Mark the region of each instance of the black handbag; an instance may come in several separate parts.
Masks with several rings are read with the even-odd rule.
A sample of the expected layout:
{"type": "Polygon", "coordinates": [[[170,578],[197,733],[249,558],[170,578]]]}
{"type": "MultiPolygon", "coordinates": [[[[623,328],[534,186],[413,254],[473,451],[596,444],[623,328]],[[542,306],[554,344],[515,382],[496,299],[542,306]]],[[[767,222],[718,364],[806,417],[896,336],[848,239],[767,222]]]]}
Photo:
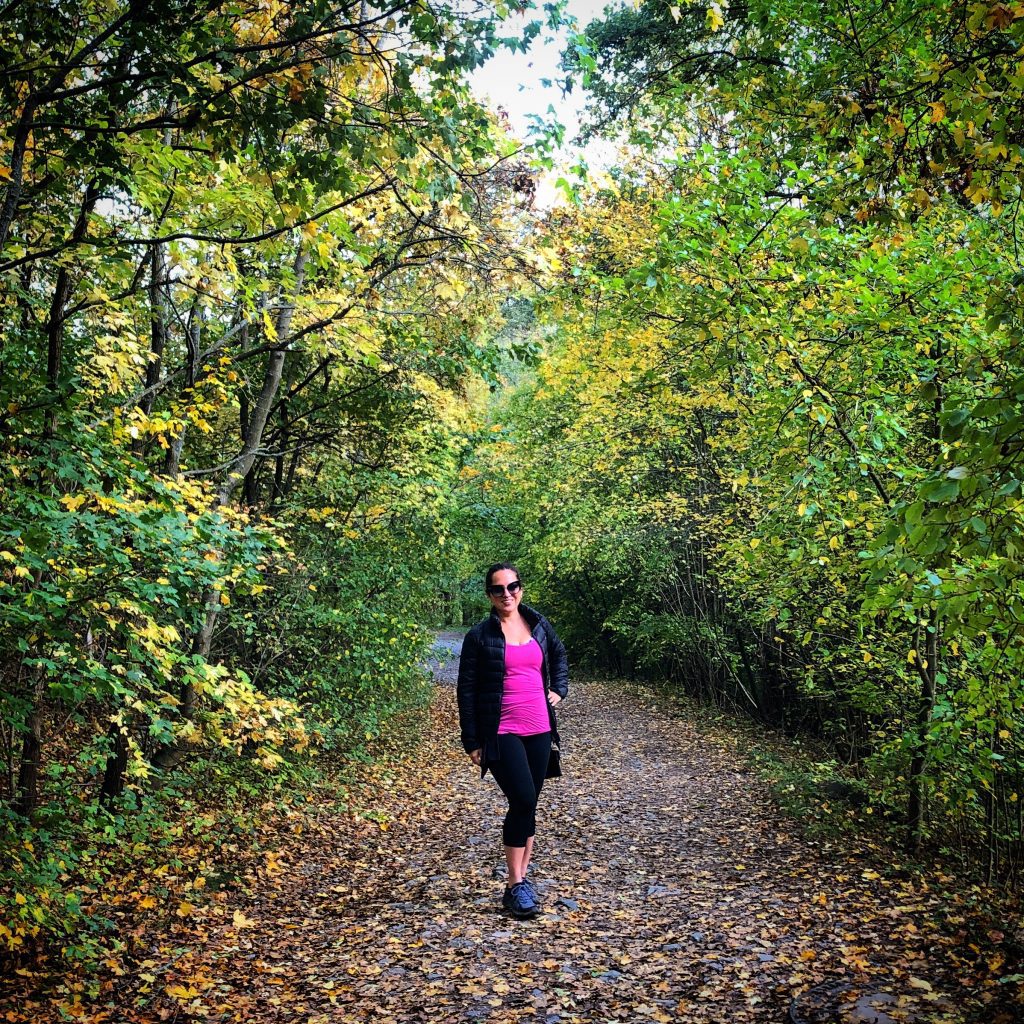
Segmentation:
{"type": "Polygon", "coordinates": [[[552,740],[547,770],[545,779],[558,778],[562,776],[560,749],[560,740],[557,728],[557,718],[554,707],[548,702],[549,719],[551,723],[552,740]]]}
{"type": "Polygon", "coordinates": [[[548,779],[562,777],[560,750],[558,745],[553,743],[550,752],[547,770],[545,778],[548,779]]]}

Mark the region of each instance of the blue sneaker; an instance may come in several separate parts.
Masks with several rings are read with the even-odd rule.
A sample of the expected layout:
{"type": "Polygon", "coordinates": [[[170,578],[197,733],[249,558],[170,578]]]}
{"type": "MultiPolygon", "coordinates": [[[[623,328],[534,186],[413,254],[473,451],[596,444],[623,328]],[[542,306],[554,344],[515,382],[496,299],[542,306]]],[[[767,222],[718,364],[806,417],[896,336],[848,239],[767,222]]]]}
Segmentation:
{"type": "Polygon", "coordinates": [[[524,878],[521,884],[526,887],[527,890],[534,903],[539,909],[541,904],[540,896],[538,891],[531,881],[527,878],[524,878]]]}
{"type": "Polygon", "coordinates": [[[530,888],[526,883],[520,882],[505,890],[503,897],[503,907],[509,911],[514,917],[524,919],[536,916],[539,912],[539,908],[531,893],[530,888]]]}

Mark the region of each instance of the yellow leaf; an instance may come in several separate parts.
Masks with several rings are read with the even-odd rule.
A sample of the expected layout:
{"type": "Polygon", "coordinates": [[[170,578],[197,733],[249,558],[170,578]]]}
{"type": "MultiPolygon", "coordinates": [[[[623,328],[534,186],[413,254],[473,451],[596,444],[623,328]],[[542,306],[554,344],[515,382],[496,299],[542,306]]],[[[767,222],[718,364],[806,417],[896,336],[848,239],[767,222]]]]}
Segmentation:
{"type": "Polygon", "coordinates": [[[712,32],[716,32],[725,25],[724,19],[721,9],[720,4],[714,3],[707,8],[706,17],[706,22],[708,29],[712,32]]]}
{"type": "Polygon", "coordinates": [[[800,958],[804,960],[808,961],[816,959],[816,953],[812,950],[803,950],[800,954],[800,958]]]}
{"type": "Polygon", "coordinates": [[[183,901],[176,910],[176,915],[183,918],[188,916],[196,909],[193,905],[186,901],[183,901]]]}
{"type": "Polygon", "coordinates": [[[973,202],[980,204],[990,197],[990,188],[980,185],[970,185],[964,192],[973,202]]]}
{"type": "Polygon", "coordinates": [[[165,989],[165,993],[178,1000],[187,1001],[198,997],[200,993],[197,989],[191,986],[187,987],[179,984],[167,986],[165,989]]]}
{"type": "Polygon", "coordinates": [[[931,109],[931,118],[932,123],[939,123],[946,115],[947,109],[945,105],[942,101],[936,101],[928,104],[931,109]]]}
{"type": "Polygon", "coordinates": [[[755,549],[759,546],[761,542],[759,538],[753,538],[749,541],[749,545],[751,549],[755,549]]]}
{"type": "Polygon", "coordinates": [[[240,929],[254,927],[256,923],[253,919],[248,919],[241,910],[236,910],[233,915],[233,924],[236,929],[240,929]]]}

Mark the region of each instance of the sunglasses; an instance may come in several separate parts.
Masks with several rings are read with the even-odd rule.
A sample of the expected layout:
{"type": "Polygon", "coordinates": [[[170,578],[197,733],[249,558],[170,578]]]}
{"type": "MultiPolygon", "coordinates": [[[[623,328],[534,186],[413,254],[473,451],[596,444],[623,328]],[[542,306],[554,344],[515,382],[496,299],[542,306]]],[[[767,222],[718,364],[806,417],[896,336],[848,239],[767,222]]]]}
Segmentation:
{"type": "MultiPolygon", "coordinates": [[[[494,597],[500,597],[506,592],[506,586],[499,584],[493,584],[486,587],[487,594],[494,597]]],[[[510,595],[514,595],[522,589],[522,585],[521,581],[514,581],[507,585],[507,590],[510,595]]]]}

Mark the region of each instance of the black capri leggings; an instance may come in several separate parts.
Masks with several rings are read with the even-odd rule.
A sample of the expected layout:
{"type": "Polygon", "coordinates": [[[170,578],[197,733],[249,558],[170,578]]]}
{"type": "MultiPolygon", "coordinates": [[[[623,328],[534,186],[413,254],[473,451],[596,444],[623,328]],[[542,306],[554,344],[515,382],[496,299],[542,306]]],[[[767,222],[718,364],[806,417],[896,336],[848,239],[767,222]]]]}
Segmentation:
{"type": "Polygon", "coordinates": [[[551,732],[527,736],[500,733],[497,738],[500,760],[486,764],[510,804],[503,825],[503,841],[505,846],[521,848],[525,847],[527,839],[536,833],[535,813],[538,799],[546,776],[551,748],[551,732]]]}

